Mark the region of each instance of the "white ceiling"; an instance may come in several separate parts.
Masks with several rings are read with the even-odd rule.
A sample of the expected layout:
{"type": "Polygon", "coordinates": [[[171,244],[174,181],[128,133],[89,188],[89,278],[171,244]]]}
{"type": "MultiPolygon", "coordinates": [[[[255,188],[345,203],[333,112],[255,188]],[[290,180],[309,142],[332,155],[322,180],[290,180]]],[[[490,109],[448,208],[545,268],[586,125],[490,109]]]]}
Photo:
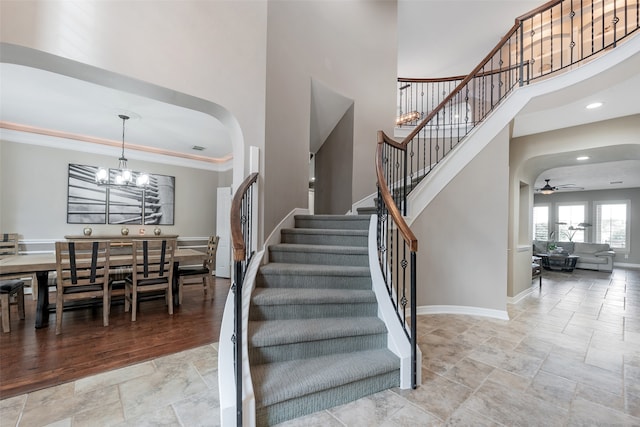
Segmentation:
{"type": "Polygon", "coordinates": [[[124,114],[131,118],[125,122],[125,148],[127,157],[146,159],[158,155],[170,163],[171,158],[187,159],[191,165],[201,163],[203,168],[210,168],[211,163],[229,162],[232,152],[232,144],[228,133],[223,124],[211,115],[106,87],[85,81],[43,70],[9,63],[0,63],[1,83],[0,121],[29,128],[32,133],[2,130],[3,139],[19,142],[33,141],[34,134],[42,134],[43,139],[51,139],[56,135],[68,135],[71,140],[98,143],[81,145],[85,151],[103,153],[112,152],[114,156],[119,156],[122,139],[122,121],[117,115],[124,114]],[[193,146],[204,147],[202,151],[193,150],[193,146]],[[105,150],[104,143],[114,147],[105,150]],[[150,152],[145,151],[145,147],[153,147],[150,152]]]}

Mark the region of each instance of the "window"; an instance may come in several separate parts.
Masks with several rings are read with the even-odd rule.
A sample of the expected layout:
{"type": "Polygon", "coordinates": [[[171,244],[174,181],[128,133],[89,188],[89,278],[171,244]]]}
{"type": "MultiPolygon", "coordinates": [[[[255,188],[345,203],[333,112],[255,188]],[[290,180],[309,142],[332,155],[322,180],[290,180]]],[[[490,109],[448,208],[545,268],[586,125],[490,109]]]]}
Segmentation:
{"type": "Polygon", "coordinates": [[[608,243],[614,249],[619,249],[626,250],[629,238],[628,233],[628,215],[630,203],[629,201],[621,202],[595,202],[595,237],[596,243],[608,243]]]}
{"type": "Polygon", "coordinates": [[[549,239],[549,206],[533,206],[533,240],[540,240],[545,241],[549,239]]]}
{"type": "Polygon", "coordinates": [[[562,241],[585,242],[585,231],[584,224],[586,223],[585,218],[585,203],[580,204],[558,205],[557,225],[558,227],[557,236],[556,240],[562,241]]]}

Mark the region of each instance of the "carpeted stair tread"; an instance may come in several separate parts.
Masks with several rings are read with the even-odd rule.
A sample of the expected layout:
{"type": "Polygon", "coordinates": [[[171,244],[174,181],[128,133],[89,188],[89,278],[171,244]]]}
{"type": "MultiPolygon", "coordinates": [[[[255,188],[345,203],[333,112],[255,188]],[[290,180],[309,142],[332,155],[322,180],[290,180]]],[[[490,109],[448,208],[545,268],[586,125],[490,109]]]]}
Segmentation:
{"type": "Polygon", "coordinates": [[[331,304],[348,303],[352,304],[365,303],[376,303],[375,293],[371,290],[315,289],[269,288],[256,288],[253,293],[252,298],[252,304],[261,306],[268,305],[316,304],[331,304]]]}
{"type": "Polygon", "coordinates": [[[324,245],[294,244],[283,243],[269,246],[269,261],[273,262],[309,264],[332,265],[368,266],[368,251],[366,246],[346,246],[324,245]]]}
{"type": "Polygon", "coordinates": [[[293,244],[285,243],[281,243],[279,244],[271,245],[269,248],[270,251],[293,252],[304,252],[327,253],[334,254],[332,253],[343,254],[368,254],[367,248],[359,246],[350,246],[328,245],[293,244]]]}
{"type": "Polygon", "coordinates": [[[368,230],[364,230],[340,229],[329,229],[307,228],[291,228],[289,229],[283,229],[280,231],[284,234],[317,234],[323,235],[324,234],[329,234],[351,236],[368,236],[368,230]]]}
{"type": "Polygon", "coordinates": [[[256,402],[258,406],[268,406],[276,403],[311,394],[324,390],[339,387],[366,378],[388,373],[397,370],[399,383],[399,358],[386,349],[378,349],[342,354],[336,354],[307,359],[286,361],[254,366],[251,368],[255,386],[256,402]]]}
{"type": "Polygon", "coordinates": [[[260,267],[260,273],[264,275],[283,275],[306,276],[310,275],[323,276],[336,276],[359,277],[370,277],[370,271],[368,267],[356,266],[345,266],[329,265],[309,264],[287,263],[279,263],[271,262],[260,267]]]}
{"type": "Polygon", "coordinates": [[[263,347],[326,340],[337,338],[382,334],[387,334],[387,329],[383,322],[377,317],[357,317],[355,318],[332,318],[275,320],[259,321],[249,321],[248,334],[250,347],[263,347]]]}
{"type": "Polygon", "coordinates": [[[370,218],[356,215],[295,215],[295,228],[309,228],[332,229],[355,229],[368,230],[370,218]]]}
{"type": "Polygon", "coordinates": [[[294,228],[292,229],[285,229],[281,230],[282,239],[282,243],[322,245],[347,246],[367,246],[368,230],[334,229],[304,228],[294,228]]]}

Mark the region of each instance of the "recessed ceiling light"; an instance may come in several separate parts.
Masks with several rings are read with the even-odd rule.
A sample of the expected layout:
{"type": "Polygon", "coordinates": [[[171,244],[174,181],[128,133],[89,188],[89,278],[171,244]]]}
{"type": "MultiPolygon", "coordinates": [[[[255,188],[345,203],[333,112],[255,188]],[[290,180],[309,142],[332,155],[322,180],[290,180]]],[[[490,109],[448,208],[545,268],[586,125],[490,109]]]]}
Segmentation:
{"type": "Polygon", "coordinates": [[[588,109],[595,109],[600,107],[604,104],[601,102],[594,102],[589,104],[585,107],[588,109]]]}
{"type": "Polygon", "coordinates": [[[587,160],[591,157],[587,156],[580,156],[576,158],[576,160],[581,161],[587,160]]]}

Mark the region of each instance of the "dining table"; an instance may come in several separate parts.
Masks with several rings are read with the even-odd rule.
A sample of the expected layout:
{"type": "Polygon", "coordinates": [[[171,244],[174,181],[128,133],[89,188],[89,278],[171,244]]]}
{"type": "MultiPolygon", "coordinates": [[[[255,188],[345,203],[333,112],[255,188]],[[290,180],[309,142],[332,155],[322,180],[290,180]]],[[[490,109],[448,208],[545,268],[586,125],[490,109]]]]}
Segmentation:
{"type": "MultiPolygon", "coordinates": [[[[48,276],[50,271],[56,271],[56,256],[55,252],[18,255],[10,256],[0,259],[0,281],[4,275],[26,274],[24,276],[36,273],[38,290],[37,294],[35,328],[42,328],[48,326],[49,302],[48,276]]],[[[195,249],[177,247],[174,253],[173,276],[172,290],[177,296],[178,284],[178,268],[181,263],[191,264],[202,263],[207,255],[203,252],[195,249]]],[[[110,255],[110,270],[132,265],[132,254],[124,254],[110,255]]],[[[176,304],[178,299],[174,298],[176,304]]]]}

